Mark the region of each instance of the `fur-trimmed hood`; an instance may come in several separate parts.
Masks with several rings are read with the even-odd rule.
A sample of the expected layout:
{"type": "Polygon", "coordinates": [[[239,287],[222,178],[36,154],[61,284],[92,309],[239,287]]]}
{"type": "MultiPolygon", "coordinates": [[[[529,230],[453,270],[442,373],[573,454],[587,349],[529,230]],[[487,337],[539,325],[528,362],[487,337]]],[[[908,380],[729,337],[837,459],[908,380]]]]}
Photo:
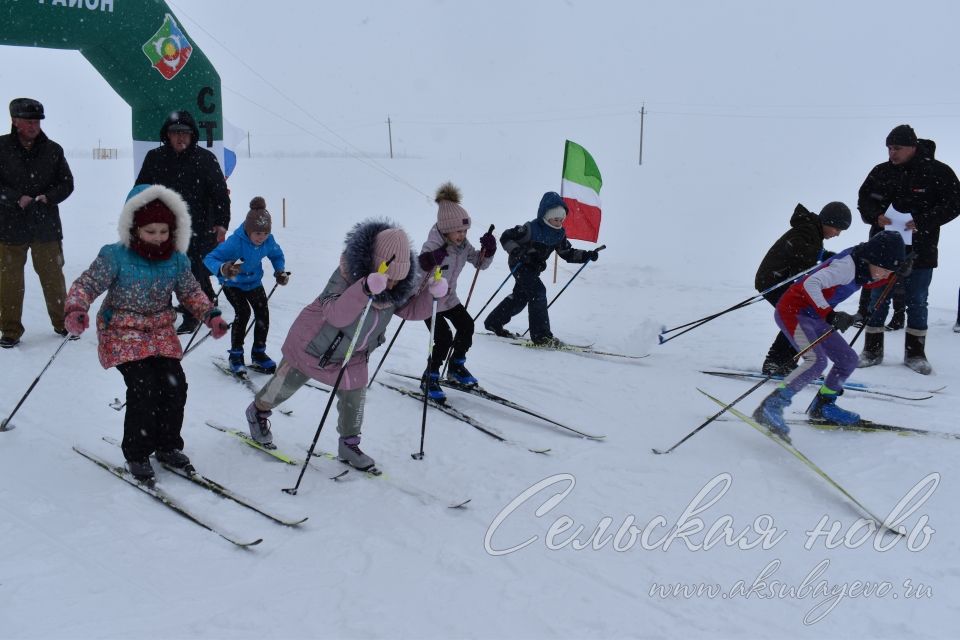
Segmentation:
{"type": "MultiPolygon", "coordinates": [[[[358,223],[346,234],[344,250],[341,256],[340,270],[345,279],[351,284],[371,273],[374,260],[374,246],[377,234],[389,228],[400,228],[397,224],[385,219],[368,219],[358,223]]],[[[410,269],[406,277],[395,286],[373,297],[374,303],[400,306],[416,292],[417,286],[422,278],[422,274],[418,268],[416,257],[411,246],[410,251],[410,269]]]]}
{"type": "Polygon", "coordinates": [[[118,231],[120,243],[129,248],[131,241],[131,232],[134,222],[134,213],[153,200],[159,200],[173,212],[176,220],[176,228],[173,235],[175,252],[186,253],[191,239],[191,220],[187,204],[177,192],[161,185],[137,185],[131,192],[122,209],[118,225],[118,231]]]}

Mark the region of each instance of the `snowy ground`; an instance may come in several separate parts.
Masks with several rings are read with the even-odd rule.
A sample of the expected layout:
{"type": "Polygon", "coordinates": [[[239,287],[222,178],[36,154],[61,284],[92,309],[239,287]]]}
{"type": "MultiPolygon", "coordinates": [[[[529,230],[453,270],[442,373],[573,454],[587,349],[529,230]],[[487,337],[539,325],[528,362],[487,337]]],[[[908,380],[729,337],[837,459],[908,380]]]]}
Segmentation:
{"type": "MultiPolygon", "coordinates": [[[[514,444],[502,444],[435,411],[428,413],[425,460],[410,460],[419,443],[421,405],[376,385],[368,396],[363,445],[395,482],[451,500],[471,497],[468,509],[451,510],[354,473],[338,484],[326,479],[341,467],[328,460],[307,471],[298,496],[282,494],[299,472],[202,425],[209,418],[240,427],[250,393],[211,366],[228,345],[209,340],[184,361],[190,388],[184,432],[188,453],[200,471],[281,514],[311,517],[300,529],[287,529],[173,477],[161,475],[161,485],[226,530],[265,542],[243,551],[171,512],[72,452],[75,444],[120,461],[120,451],[100,439],[122,434],[122,416],[107,405],[125,390],[119,373],[99,368],[93,332],[65,346],[0,440],[0,638],[288,638],[337,637],[482,638],[951,637],[960,614],[952,595],[960,587],[956,461],[960,442],[934,438],[793,429],[795,444],[873,511],[883,516],[930,473],[940,484],[904,524],[918,535],[880,552],[857,526],[859,515],[849,502],[784,451],[739,421],[716,421],[668,456],[654,456],[650,447],[669,447],[717,410],[695,387],[729,400],[746,390],[748,384],[701,375],[700,368],[758,366],[776,330],[765,302],[723,317],[664,346],[656,346],[656,331],[715,312],[752,295],[752,272],[766,248],[785,228],[796,198],[779,212],[744,213],[743,225],[725,224],[657,195],[642,200],[643,184],[612,166],[605,175],[604,251],[550,309],[554,332],[564,340],[651,357],[630,361],[527,350],[478,334],[468,364],[485,387],[588,431],[607,434],[604,443],[582,440],[482,400],[451,393],[451,403],[508,436],[514,444]],[[706,534],[686,527],[687,537],[674,535],[683,513],[705,488],[718,500],[697,515],[706,530],[727,518],[748,549],[721,542],[701,550],[706,534]],[[808,534],[823,518],[849,539],[835,548],[808,534]],[[627,530],[631,522],[648,537],[589,538],[597,526],[627,530]],[[658,584],[720,590],[660,598],[658,584]],[[543,489],[511,510],[513,500],[540,482],[543,489]],[[526,447],[550,447],[549,455],[530,454],[526,447]]],[[[419,247],[435,217],[436,206],[402,184],[349,159],[253,160],[243,162],[231,181],[236,222],[252,195],[265,195],[294,278],[272,298],[269,350],[275,357],[294,315],[318,293],[335,265],[345,229],[364,216],[387,215],[402,223],[419,247]],[[287,199],[287,226],[281,227],[281,197],[287,199]]],[[[942,267],[935,273],[928,344],[935,375],[920,377],[901,365],[903,332],[888,334],[887,362],[854,378],[902,389],[947,388],[923,403],[890,402],[850,392],[842,402],[870,419],[958,433],[956,394],[960,388],[960,335],[954,334],[958,227],[944,231],[942,267]]],[[[493,222],[499,231],[531,218],[542,191],[556,187],[555,177],[502,175],[496,168],[449,161],[405,160],[388,165],[400,178],[429,193],[446,178],[459,183],[474,221],[472,240],[493,222]]],[[[116,240],[116,217],[130,181],[126,164],[72,159],[78,189],[63,207],[68,283],[87,267],[101,245],[116,240]]],[[[0,355],[1,412],[7,415],[60,343],[48,326],[35,276],[29,272],[23,344],[0,355]]],[[[305,388],[287,403],[293,414],[272,421],[280,448],[297,455],[312,441],[327,395],[305,388]]],[[[422,323],[406,325],[385,367],[416,373],[423,369],[427,335],[422,323]]],[[[470,309],[476,311],[508,274],[501,251],[491,269],[480,274],[470,309]]],[[[864,239],[866,229],[855,228],[829,245],[834,251],[864,239]]],[[[322,449],[336,446],[332,416],[319,439],[322,449]]],[[[561,264],[554,295],[578,266],[561,264]]],[[[749,412],[763,396],[760,390],[740,405],[749,412]]],[[[672,179],[651,169],[645,185],[672,179]]],[[[813,391],[801,395],[791,409],[804,408],[813,391]]],[[[459,278],[464,299],[473,271],[459,278]]],[[[812,209],[837,196],[806,202],[812,209]]],[[[526,328],[523,315],[511,327],[526,328]]]]}

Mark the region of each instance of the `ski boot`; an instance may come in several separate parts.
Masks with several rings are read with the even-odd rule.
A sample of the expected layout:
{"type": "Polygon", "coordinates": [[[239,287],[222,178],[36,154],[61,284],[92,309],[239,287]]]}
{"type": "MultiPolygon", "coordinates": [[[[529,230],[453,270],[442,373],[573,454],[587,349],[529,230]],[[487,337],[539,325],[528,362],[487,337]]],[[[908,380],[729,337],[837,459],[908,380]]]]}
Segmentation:
{"type": "Polygon", "coordinates": [[[144,483],[151,483],[155,477],[155,472],[148,458],[144,458],[139,460],[126,460],[127,468],[137,481],[144,483]]]}
{"type": "Polygon", "coordinates": [[[533,339],[532,343],[538,347],[552,349],[563,349],[567,346],[564,342],[549,334],[548,336],[540,337],[533,339]]]}
{"type": "Polygon", "coordinates": [[[191,473],[193,470],[189,459],[180,449],[170,449],[168,450],[158,449],[155,454],[157,461],[174,468],[187,470],[191,473]]]}
{"type": "Polygon", "coordinates": [[[242,348],[237,349],[230,349],[228,352],[228,360],[230,371],[236,376],[241,378],[247,376],[247,370],[244,363],[244,353],[242,348]]]}
{"type": "Polygon", "coordinates": [[[338,459],[342,462],[346,463],[355,468],[362,471],[372,472],[375,468],[375,461],[361,450],[359,446],[361,439],[359,435],[339,438],[338,451],[338,459]]]}
{"type": "Polygon", "coordinates": [[[262,373],[269,374],[275,373],[277,366],[276,362],[266,355],[264,345],[254,345],[251,352],[251,368],[262,373]]]}
{"type": "Polygon", "coordinates": [[[775,435],[787,442],[792,443],[789,434],[790,430],[783,417],[783,409],[790,405],[795,392],[785,387],[779,387],[769,395],[753,413],[754,420],[767,428],[775,435]]]}
{"type": "Polygon", "coordinates": [[[465,358],[451,358],[448,365],[447,378],[449,380],[465,386],[477,386],[478,380],[465,368],[465,358]]]}
{"type": "Polygon", "coordinates": [[[272,442],[272,436],[269,418],[272,414],[271,410],[262,411],[258,409],[255,402],[251,402],[244,413],[246,417],[250,434],[253,440],[264,447],[270,449],[276,448],[272,442]]]}
{"type": "Polygon", "coordinates": [[[428,369],[423,375],[421,382],[421,390],[426,394],[427,398],[438,403],[444,403],[447,396],[439,384],[439,371],[431,371],[428,369]]]}
{"type": "Polygon", "coordinates": [[[507,330],[501,326],[496,326],[485,322],[484,325],[485,329],[489,331],[498,337],[514,339],[519,337],[518,335],[507,330]]]}
{"type": "Polygon", "coordinates": [[[841,426],[850,426],[860,422],[859,414],[840,408],[836,403],[837,397],[843,393],[842,389],[838,392],[832,390],[822,385],[808,412],[810,419],[815,422],[841,426]]]}

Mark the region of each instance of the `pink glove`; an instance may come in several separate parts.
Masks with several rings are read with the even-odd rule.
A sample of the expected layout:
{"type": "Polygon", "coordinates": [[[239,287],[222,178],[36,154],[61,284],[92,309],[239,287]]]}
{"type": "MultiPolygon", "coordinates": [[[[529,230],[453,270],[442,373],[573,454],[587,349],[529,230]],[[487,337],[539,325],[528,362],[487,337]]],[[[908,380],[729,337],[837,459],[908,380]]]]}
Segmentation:
{"type": "Polygon", "coordinates": [[[371,273],[366,278],[365,287],[370,294],[371,295],[377,295],[381,293],[386,289],[388,282],[388,276],[384,273],[371,273]]]}
{"type": "Polygon", "coordinates": [[[64,320],[64,326],[70,334],[77,336],[81,335],[89,326],[89,319],[87,313],[81,310],[74,310],[67,313],[64,320]]]}
{"type": "Polygon", "coordinates": [[[434,298],[443,298],[447,293],[449,289],[449,284],[445,277],[438,280],[434,281],[428,286],[429,291],[434,298]]]}
{"type": "Polygon", "coordinates": [[[227,333],[230,327],[228,323],[224,321],[222,317],[216,316],[209,320],[207,324],[211,331],[211,334],[214,339],[219,339],[227,333]]]}

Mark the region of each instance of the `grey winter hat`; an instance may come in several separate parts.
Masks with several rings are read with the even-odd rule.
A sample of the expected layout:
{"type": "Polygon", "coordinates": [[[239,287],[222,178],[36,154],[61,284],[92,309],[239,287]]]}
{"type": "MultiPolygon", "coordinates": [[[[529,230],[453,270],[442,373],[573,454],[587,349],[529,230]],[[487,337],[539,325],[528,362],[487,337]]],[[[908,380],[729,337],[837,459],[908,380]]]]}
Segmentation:
{"type": "Polygon", "coordinates": [[[43,105],[39,101],[29,98],[16,98],[9,103],[9,111],[11,118],[16,118],[32,120],[41,120],[45,118],[43,105]]]}
{"type": "Polygon", "coordinates": [[[851,212],[847,205],[841,202],[835,201],[827,204],[823,207],[819,214],[819,218],[822,225],[836,228],[844,231],[850,227],[852,220],[851,212]]]}

